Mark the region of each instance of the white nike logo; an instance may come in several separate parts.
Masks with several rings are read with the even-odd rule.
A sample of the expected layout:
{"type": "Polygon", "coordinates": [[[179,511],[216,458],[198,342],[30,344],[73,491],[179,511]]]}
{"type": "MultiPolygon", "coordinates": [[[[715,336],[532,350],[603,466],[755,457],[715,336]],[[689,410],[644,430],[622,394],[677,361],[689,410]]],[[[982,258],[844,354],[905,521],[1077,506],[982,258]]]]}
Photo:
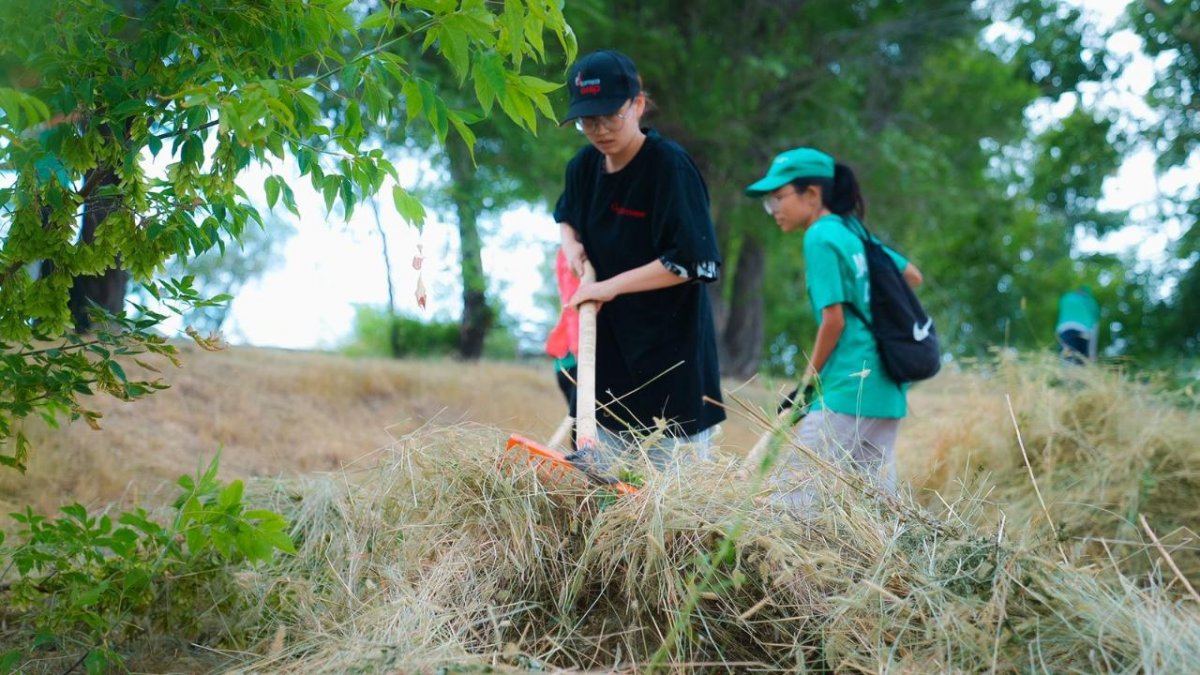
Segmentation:
{"type": "Polygon", "coordinates": [[[921,326],[919,322],[915,322],[913,326],[913,337],[915,341],[920,342],[924,341],[930,334],[932,326],[932,318],[928,318],[924,326],[921,326]]]}

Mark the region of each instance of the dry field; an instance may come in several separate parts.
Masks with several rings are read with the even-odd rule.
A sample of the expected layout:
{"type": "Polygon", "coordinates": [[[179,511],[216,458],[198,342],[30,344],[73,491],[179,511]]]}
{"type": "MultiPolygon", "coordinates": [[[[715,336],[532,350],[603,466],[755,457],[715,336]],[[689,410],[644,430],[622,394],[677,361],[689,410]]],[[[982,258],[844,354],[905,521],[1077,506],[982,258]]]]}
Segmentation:
{"type": "Polygon", "coordinates": [[[451,426],[470,423],[540,436],[551,434],[566,410],[548,365],[542,369],[507,363],[470,364],[452,361],[397,361],[348,358],[331,354],[234,347],[213,354],[183,344],[183,368],[164,367],[162,378],[171,388],[142,401],[127,404],[110,398],[95,399],[96,407],[104,413],[98,433],[79,422],[54,431],[35,420],[26,424],[35,450],[26,476],[0,474],[0,507],[5,513],[24,503],[46,512],[73,501],[93,506],[115,501],[139,500],[221,452],[222,477],[275,477],[338,469],[359,460],[424,425],[451,426]]]}
{"type": "MultiPolygon", "coordinates": [[[[107,398],[96,399],[103,429],[97,432],[78,422],[52,430],[36,420],[25,423],[35,450],[26,476],[0,473],[0,514],[28,504],[45,513],[75,501],[91,506],[141,500],[221,451],[222,478],[277,477],[338,470],[367,458],[406,434],[425,426],[448,427],[466,423],[497,429],[497,437],[513,432],[544,439],[550,436],[566,412],[549,365],[484,362],[354,359],[331,354],[237,347],[212,354],[183,344],[183,369],[165,368],[161,378],[172,387],[140,402],[126,403],[107,398]]],[[[1002,397],[987,401],[977,392],[975,379],[946,372],[935,383],[917,388],[910,397],[912,412],[902,431],[899,446],[902,473],[921,482],[944,453],[962,431],[948,432],[958,420],[975,420],[974,425],[1003,430],[1002,397]]],[[[731,405],[719,442],[724,450],[741,455],[754,443],[762,429],[731,405]]],[[[747,402],[772,408],[787,382],[726,382],[726,389],[747,402]]]]}

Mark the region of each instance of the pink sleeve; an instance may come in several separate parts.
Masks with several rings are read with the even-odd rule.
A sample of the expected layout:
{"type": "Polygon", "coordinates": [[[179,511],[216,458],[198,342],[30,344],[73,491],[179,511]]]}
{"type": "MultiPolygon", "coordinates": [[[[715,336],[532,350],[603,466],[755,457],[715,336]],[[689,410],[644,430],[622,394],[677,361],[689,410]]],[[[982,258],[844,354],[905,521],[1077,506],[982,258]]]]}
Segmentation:
{"type": "Polygon", "coordinates": [[[563,358],[569,353],[578,354],[579,326],[578,312],[574,308],[566,307],[567,303],[577,290],[580,283],[579,279],[572,273],[560,248],[557,252],[555,264],[555,271],[560,299],[561,308],[559,320],[548,336],[545,348],[547,353],[556,358],[563,358]]]}

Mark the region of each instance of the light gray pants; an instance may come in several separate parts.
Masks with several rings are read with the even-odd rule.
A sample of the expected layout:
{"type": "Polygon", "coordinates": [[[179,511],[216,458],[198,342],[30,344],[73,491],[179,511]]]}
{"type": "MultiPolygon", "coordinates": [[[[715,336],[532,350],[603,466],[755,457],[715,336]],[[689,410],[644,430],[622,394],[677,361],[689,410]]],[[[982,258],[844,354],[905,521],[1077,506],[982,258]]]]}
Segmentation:
{"type": "MultiPolygon", "coordinates": [[[[818,456],[838,466],[856,471],[889,494],[895,494],[897,481],[895,459],[895,445],[900,423],[899,418],[880,418],[852,416],[825,410],[818,410],[807,415],[796,429],[794,439],[797,445],[810,450],[818,456]]],[[[784,476],[776,480],[775,499],[794,506],[801,506],[812,502],[813,495],[809,487],[795,487],[798,480],[818,469],[795,448],[789,448],[785,458],[784,476]]]]}
{"type": "Polygon", "coordinates": [[[584,460],[599,473],[608,474],[614,466],[637,459],[640,455],[644,455],[652,465],[661,470],[688,461],[702,461],[708,459],[715,426],[688,436],[664,435],[653,440],[638,437],[628,433],[615,433],[602,427],[598,427],[599,446],[585,453],[584,460]]]}

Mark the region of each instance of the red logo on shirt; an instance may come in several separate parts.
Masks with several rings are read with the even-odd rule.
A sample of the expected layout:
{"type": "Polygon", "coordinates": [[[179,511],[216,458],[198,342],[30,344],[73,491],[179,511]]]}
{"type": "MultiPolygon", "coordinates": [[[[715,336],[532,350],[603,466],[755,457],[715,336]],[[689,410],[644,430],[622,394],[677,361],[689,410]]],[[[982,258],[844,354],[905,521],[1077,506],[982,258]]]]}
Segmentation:
{"type": "Polygon", "coordinates": [[[610,206],[611,210],[619,215],[635,218],[644,219],[648,216],[647,212],[627,208],[614,201],[610,206]]]}

